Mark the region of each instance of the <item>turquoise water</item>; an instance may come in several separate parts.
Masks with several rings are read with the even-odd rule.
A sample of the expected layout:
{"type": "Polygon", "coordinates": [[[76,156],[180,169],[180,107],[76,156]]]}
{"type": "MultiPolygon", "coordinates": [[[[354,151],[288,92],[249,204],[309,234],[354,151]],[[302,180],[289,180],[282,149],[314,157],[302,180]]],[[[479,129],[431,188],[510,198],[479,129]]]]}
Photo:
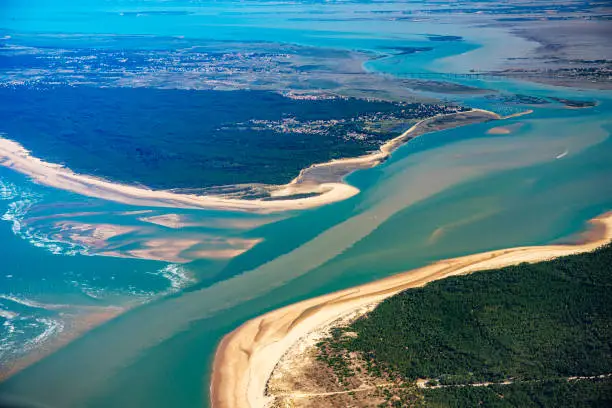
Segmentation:
{"type": "MultiPolygon", "coordinates": [[[[354,173],[346,181],[362,190],[350,200],[307,211],[260,215],[215,211],[164,210],[120,205],[42,187],[0,167],[2,262],[0,269],[0,305],[15,315],[4,319],[42,334],[54,323],[68,325],[66,315],[86,316],[89,311],[119,306],[130,310],[0,384],[1,394],[50,407],[207,406],[209,370],[216,344],[222,336],[246,320],[283,305],[394,274],[442,258],[508,246],[562,242],[584,228],[586,220],[612,208],[612,93],[576,90],[497,79],[462,79],[457,82],[502,92],[599,101],[595,108],[570,110],[558,103],[536,106],[502,102],[484,95],[447,97],[472,106],[491,109],[506,114],[533,108],[533,114],[499,122],[474,125],[427,135],[402,146],[384,165],[354,173]],[[201,242],[174,255],[196,260],[185,263],[94,256],[110,250],[142,250],[153,240],[176,243],[187,238],[201,242]],[[108,225],[130,227],[129,232],[109,238],[102,250],[89,240],[84,242],[77,226],[108,225]],[[232,259],[204,255],[252,239],[261,242],[232,259]],[[186,226],[173,228],[153,223],[143,218],[170,214],[180,216],[186,226]],[[513,130],[507,135],[487,134],[491,128],[502,125],[513,130]]],[[[474,29],[457,24],[445,24],[355,20],[372,5],[289,5],[222,2],[197,6],[180,2],[148,3],[92,2],[36,2],[36,7],[14,1],[0,19],[0,26],[16,37],[27,34],[55,46],[62,41],[55,34],[139,34],[246,41],[263,40],[374,51],[390,46],[424,46],[424,34],[463,35],[464,43],[435,43],[436,51],[374,60],[366,65],[369,70],[407,77],[420,72],[432,73],[453,66],[460,72],[465,60],[447,60],[449,56],[485,49],[474,29]]],[[[496,53],[489,59],[481,52],[474,60],[485,65],[495,63],[496,53]]],[[[17,348],[26,340],[14,336],[9,338],[17,348]]],[[[69,39],[86,44],[87,36],[69,39]]]]}

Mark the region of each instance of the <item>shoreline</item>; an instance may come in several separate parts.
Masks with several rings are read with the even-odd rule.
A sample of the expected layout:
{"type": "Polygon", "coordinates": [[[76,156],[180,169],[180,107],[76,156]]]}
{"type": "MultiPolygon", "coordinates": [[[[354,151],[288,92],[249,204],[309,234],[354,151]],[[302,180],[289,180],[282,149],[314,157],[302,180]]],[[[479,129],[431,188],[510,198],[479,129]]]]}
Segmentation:
{"type": "MultiPolygon", "coordinates": [[[[314,164],[302,170],[299,175],[282,189],[272,193],[272,195],[287,191],[291,194],[301,193],[302,191],[290,192],[292,188],[297,188],[301,185],[305,185],[329,182],[341,182],[348,175],[354,171],[373,167],[383,162],[397,149],[409,141],[424,134],[487,121],[508,119],[515,116],[503,117],[496,113],[478,108],[473,108],[469,111],[438,115],[420,120],[400,135],[387,141],[380,146],[379,150],[366,155],[337,159],[322,163],[314,164]],[[455,117],[457,121],[449,126],[444,120],[450,117],[455,117]],[[317,178],[318,172],[323,174],[317,178]],[[443,122],[436,126],[437,121],[443,122]],[[461,123],[465,120],[469,123],[461,123]]],[[[516,115],[530,114],[534,111],[526,111],[516,115]]]]}
{"type": "MultiPolygon", "coordinates": [[[[440,118],[466,113],[470,116],[477,112],[481,113],[489,120],[502,119],[494,112],[475,110],[431,117],[420,120],[400,135],[381,145],[380,150],[367,155],[330,161],[326,163],[315,164],[301,171],[300,175],[286,186],[274,186],[279,190],[288,189],[288,195],[302,193],[301,189],[323,190],[322,195],[304,198],[268,201],[224,198],[220,196],[200,196],[192,194],[183,194],[160,190],[156,191],[140,187],[116,183],[92,176],[78,174],[61,165],[46,162],[34,156],[19,143],[5,138],[0,134],[0,165],[29,177],[36,183],[90,197],[99,198],[126,204],[158,207],[204,209],[225,209],[241,211],[250,211],[263,213],[311,208],[346,199],[360,193],[358,189],[340,181],[348,174],[356,170],[354,163],[360,164],[360,168],[373,167],[380,163],[408,140],[431,131],[425,125],[434,122],[440,118]],[[308,176],[310,169],[330,168],[336,166],[345,168],[345,173],[335,172],[329,174],[338,178],[338,182],[320,182],[316,185],[308,176]]],[[[102,313],[84,314],[77,319],[71,319],[70,330],[47,342],[43,348],[19,358],[0,371],[0,383],[27,367],[59,349],[92,329],[120,315],[131,307],[123,307],[107,312],[105,308],[102,313]]],[[[135,258],[154,259],[177,263],[187,262],[189,260],[167,259],[152,254],[156,247],[140,251],[135,258]]],[[[127,257],[125,255],[105,251],[94,255],[127,257]]],[[[450,122],[452,127],[463,126],[462,122],[450,122]]]]}
{"type": "Polygon", "coordinates": [[[310,299],[278,309],[248,321],[224,337],[218,345],[214,360],[210,386],[211,404],[213,408],[264,408],[274,399],[266,394],[267,384],[277,365],[286,353],[305,336],[321,330],[335,321],[360,310],[365,312],[369,306],[374,306],[383,300],[407,289],[423,286],[430,282],[452,276],[467,274],[472,272],[503,267],[524,262],[537,262],[593,250],[612,240],[612,211],[588,221],[592,227],[581,233],[575,244],[534,246],[526,246],[490,251],[439,261],[429,265],[363,285],[310,299]]]}
{"type": "Polygon", "coordinates": [[[298,176],[288,184],[280,186],[266,186],[273,200],[229,198],[222,195],[207,195],[183,194],[165,190],[156,190],[113,182],[94,176],[79,174],[64,166],[47,162],[34,156],[18,142],[0,136],[0,165],[27,176],[36,183],[89,197],[98,198],[129,205],[191,209],[229,210],[266,213],[315,208],[323,205],[345,200],[359,193],[360,190],[344,182],[344,177],[357,170],[374,167],[382,162],[396,149],[412,138],[434,131],[452,128],[467,124],[478,123],[490,120],[502,120],[506,118],[492,112],[478,109],[468,111],[430,117],[421,120],[399,136],[384,143],[378,151],[362,156],[341,159],[315,164],[302,170],[298,176]],[[299,194],[317,194],[309,197],[290,198],[299,194]],[[451,116],[457,117],[457,122],[444,122],[451,116]],[[436,121],[443,121],[437,129],[436,121]]]}

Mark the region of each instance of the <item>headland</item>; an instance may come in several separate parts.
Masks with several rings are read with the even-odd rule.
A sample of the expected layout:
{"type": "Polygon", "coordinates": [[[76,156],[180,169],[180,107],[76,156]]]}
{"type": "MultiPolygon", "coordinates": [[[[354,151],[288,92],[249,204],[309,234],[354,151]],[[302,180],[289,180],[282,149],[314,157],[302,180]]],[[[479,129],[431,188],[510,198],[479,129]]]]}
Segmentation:
{"type": "Polygon", "coordinates": [[[218,347],[214,363],[211,384],[211,403],[214,408],[264,408],[274,400],[267,392],[268,382],[281,359],[292,349],[319,331],[327,332],[330,325],[349,316],[354,317],[367,312],[383,300],[407,289],[421,287],[434,280],[527,262],[532,263],[594,250],[612,240],[612,214],[608,213],[590,221],[592,227],[576,244],[508,248],[439,261],[430,265],[364,285],[308,300],[273,311],[247,322],[223,338],[218,347]]]}

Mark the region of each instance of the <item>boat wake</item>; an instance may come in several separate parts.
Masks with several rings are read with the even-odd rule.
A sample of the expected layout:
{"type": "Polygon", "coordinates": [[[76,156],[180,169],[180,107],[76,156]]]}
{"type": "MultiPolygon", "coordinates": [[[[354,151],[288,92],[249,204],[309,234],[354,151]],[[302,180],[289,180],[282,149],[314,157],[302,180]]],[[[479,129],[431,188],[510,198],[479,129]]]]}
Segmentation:
{"type": "Polygon", "coordinates": [[[556,159],[560,159],[567,156],[569,152],[567,149],[562,153],[560,154],[555,157],[556,159]]]}

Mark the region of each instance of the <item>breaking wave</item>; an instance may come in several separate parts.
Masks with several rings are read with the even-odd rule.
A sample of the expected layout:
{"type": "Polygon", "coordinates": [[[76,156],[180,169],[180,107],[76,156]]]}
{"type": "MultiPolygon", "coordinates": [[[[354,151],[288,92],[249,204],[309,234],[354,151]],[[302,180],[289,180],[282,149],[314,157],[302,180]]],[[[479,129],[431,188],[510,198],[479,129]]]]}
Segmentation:
{"type": "Polygon", "coordinates": [[[1,177],[0,179],[0,200],[11,200],[17,197],[18,195],[18,191],[16,186],[12,183],[5,182],[1,177]]]}
{"type": "Polygon", "coordinates": [[[69,274],[69,278],[65,282],[77,289],[90,299],[100,301],[111,301],[121,299],[127,299],[129,303],[145,303],[159,297],[177,292],[195,282],[194,276],[182,266],[175,264],[171,264],[153,272],[148,272],[149,275],[163,277],[169,282],[168,287],[164,290],[148,290],[137,287],[133,285],[128,285],[122,288],[110,288],[95,284],[80,276],[69,274]]]}
{"type": "Polygon", "coordinates": [[[172,293],[184,288],[195,282],[194,278],[182,265],[174,264],[170,264],[154,273],[167,279],[170,283],[170,287],[165,293],[172,293]]]}
{"type": "MultiPolygon", "coordinates": [[[[0,295],[0,367],[11,364],[30,353],[46,347],[53,347],[51,341],[63,332],[70,332],[72,325],[68,317],[78,314],[87,314],[87,310],[76,304],[45,303],[31,298],[28,294],[11,292],[7,286],[0,295]]],[[[105,277],[95,276],[85,271],[59,271],[59,278],[99,306],[120,305],[127,308],[149,302],[160,297],[177,292],[196,281],[193,275],[185,267],[175,264],[169,264],[143,275],[139,275],[134,283],[119,283],[111,276],[109,281],[105,277]],[[151,278],[142,280],[147,275],[151,278]]],[[[53,239],[51,233],[47,234],[34,223],[34,218],[41,209],[40,205],[51,199],[43,193],[0,177],[0,220],[9,223],[13,234],[35,246],[57,255],[93,255],[85,245],[53,239]]],[[[86,302],[90,308],[92,303],[86,302]]]]}
{"type": "Polygon", "coordinates": [[[45,311],[44,316],[41,316],[39,312],[46,308],[43,304],[26,299],[22,299],[13,295],[0,295],[0,364],[13,360],[39,347],[58,334],[64,329],[64,324],[61,319],[56,317],[45,311]],[[13,306],[21,306],[26,306],[17,310],[13,306]]]}
{"type": "Polygon", "coordinates": [[[89,248],[80,244],[66,242],[51,238],[46,234],[27,225],[26,218],[31,209],[42,200],[43,196],[28,189],[19,187],[13,183],[5,181],[0,178],[0,200],[7,201],[11,201],[8,205],[6,212],[0,218],[5,221],[10,222],[13,233],[36,247],[42,248],[54,254],[69,255],[69,256],[80,255],[89,255],[89,248]]]}

